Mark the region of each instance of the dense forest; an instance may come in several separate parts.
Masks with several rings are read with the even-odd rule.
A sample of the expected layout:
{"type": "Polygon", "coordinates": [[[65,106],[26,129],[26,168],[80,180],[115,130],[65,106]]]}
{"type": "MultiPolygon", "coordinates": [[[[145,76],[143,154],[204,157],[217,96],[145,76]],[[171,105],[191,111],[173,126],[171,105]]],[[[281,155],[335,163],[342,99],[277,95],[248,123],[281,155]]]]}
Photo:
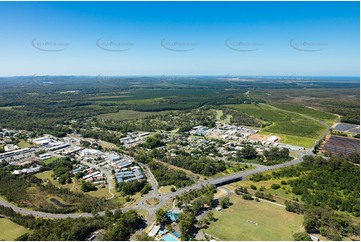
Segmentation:
{"type": "Polygon", "coordinates": [[[172,169],[169,168],[161,164],[154,161],[148,163],[148,165],[159,184],[161,186],[174,185],[177,187],[183,187],[191,185],[195,182],[187,176],[183,171],[179,171],[172,169]]]}
{"type": "Polygon", "coordinates": [[[206,176],[212,176],[218,173],[218,172],[222,172],[226,170],[226,165],[224,161],[211,159],[212,158],[202,157],[192,157],[189,153],[186,157],[186,155],[181,155],[174,157],[169,158],[169,157],[163,159],[163,161],[176,166],[192,171],[192,172],[206,176]]]}

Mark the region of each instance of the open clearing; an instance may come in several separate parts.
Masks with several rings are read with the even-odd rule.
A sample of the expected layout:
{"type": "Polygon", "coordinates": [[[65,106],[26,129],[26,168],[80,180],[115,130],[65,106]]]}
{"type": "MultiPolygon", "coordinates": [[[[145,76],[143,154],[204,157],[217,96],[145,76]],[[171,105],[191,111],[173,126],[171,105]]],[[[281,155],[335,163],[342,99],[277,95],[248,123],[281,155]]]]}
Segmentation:
{"type": "MultiPolygon", "coordinates": [[[[40,172],[42,173],[37,173],[35,176],[43,180],[48,180],[54,185],[57,187],[64,188],[66,188],[74,192],[82,192],[81,189],[81,182],[78,180],[74,179],[74,181],[72,183],[68,184],[63,184],[65,185],[60,184],[57,180],[55,180],[50,176],[54,173],[53,172],[51,169],[50,171],[40,172]]],[[[102,188],[98,187],[98,190],[94,191],[87,192],[86,194],[96,197],[101,197],[110,198],[111,196],[111,194],[109,192],[108,186],[104,187],[106,188],[102,188]]]]}
{"type": "Polygon", "coordinates": [[[31,147],[31,144],[24,140],[22,138],[19,143],[18,144],[18,145],[21,149],[31,147]]]}
{"type": "Polygon", "coordinates": [[[269,241],[285,240],[292,241],[293,239],[292,235],[297,232],[301,232],[302,230],[301,225],[303,220],[303,216],[288,212],[283,208],[269,203],[263,202],[247,201],[233,194],[231,197],[232,206],[219,212],[215,210],[214,215],[218,220],[216,222],[212,222],[208,229],[205,230],[205,232],[222,240],[229,241],[251,240],[256,241],[264,240],[269,241]]]}
{"type": "Polygon", "coordinates": [[[172,187],[177,188],[173,185],[169,185],[167,186],[161,186],[158,190],[159,193],[162,194],[166,194],[171,192],[171,189],[172,187]]]}
{"type": "Polygon", "coordinates": [[[1,231],[0,236],[0,240],[10,241],[14,240],[18,237],[30,231],[30,230],[19,225],[6,218],[0,218],[0,225],[1,231]]]}
{"type": "Polygon", "coordinates": [[[337,119],[337,116],[333,114],[321,111],[311,108],[301,106],[285,104],[272,104],[272,106],[289,111],[299,113],[325,122],[331,126],[337,119]]]}
{"type": "Polygon", "coordinates": [[[239,104],[235,105],[225,105],[228,107],[238,110],[263,121],[271,122],[272,124],[264,128],[262,128],[260,134],[272,135],[276,135],[281,138],[281,142],[293,145],[306,147],[308,148],[312,147],[317,139],[321,137],[324,132],[326,131],[326,127],[315,121],[301,115],[294,113],[292,113],[278,109],[272,107],[264,104],[239,104]]]}

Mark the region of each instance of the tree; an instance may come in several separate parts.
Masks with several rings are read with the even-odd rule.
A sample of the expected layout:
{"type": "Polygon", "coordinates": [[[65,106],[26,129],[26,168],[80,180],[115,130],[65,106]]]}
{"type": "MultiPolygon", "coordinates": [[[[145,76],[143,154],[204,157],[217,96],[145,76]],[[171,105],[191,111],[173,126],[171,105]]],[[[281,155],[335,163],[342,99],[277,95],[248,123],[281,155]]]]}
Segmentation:
{"type": "Polygon", "coordinates": [[[182,241],[184,240],[188,240],[191,238],[192,232],[193,232],[195,228],[194,226],[196,223],[196,219],[193,213],[181,213],[179,217],[179,224],[181,232],[181,237],[182,241]]]}
{"type": "Polygon", "coordinates": [[[294,241],[310,241],[312,240],[309,234],[305,232],[301,232],[293,234],[293,237],[294,241]]]}
{"type": "Polygon", "coordinates": [[[136,236],[137,241],[154,241],[154,238],[147,235],[147,233],[143,232],[139,234],[136,236]]]}
{"type": "Polygon", "coordinates": [[[348,157],[347,156],[348,160],[349,160],[354,163],[359,164],[360,164],[360,153],[358,152],[353,152],[351,153],[350,153],[348,157]]]}
{"type": "Polygon", "coordinates": [[[81,189],[83,192],[96,191],[97,189],[97,188],[93,183],[87,182],[83,182],[81,188],[81,189]]]}
{"type": "Polygon", "coordinates": [[[199,198],[195,200],[194,201],[192,204],[192,209],[194,212],[194,214],[198,214],[200,211],[204,206],[204,204],[201,198],[199,198]]]}
{"type": "Polygon", "coordinates": [[[220,200],[220,204],[223,209],[228,208],[230,205],[230,201],[229,197],[226,197],[220,200]]]}
{"type": "Polygon", "coordinates": [[[156,134],[156,135],[148,137],[146,140],[146,143],[144,145],[146,148],[151,149],[152,149],[163,146],[165,145],[163,141],[162,143],[162,136],[158,134],[156,134]]]}
{"type": "Polygon", "coordinates": [[[266,157],[268,161],[274,161],[278,160],[283,162],[288,160],[290,159],[289,154],[289,149],[285,148],[280,149],[276,147],[274,147],[269,150],[270,151],[265,150],[264,152],[264,156],[266,157]]]}
{"type": "Polygon", "coordinates": [[[168,220],[167,213],[166,211],[162,209],[158,209],[156,212],[156,222],[163,225],[167,223],[168,220]]]}
{"type": "Polygon", "coordinates": [[[252,195],[248,194],[243,194],[242,197],[244,200],[253,200],[253,199],[252,195]]]}
{"type": "Polygon", "coordinates": [[[272,184],[271,187],[272,189],[276,190],[280,188],[281,186],[278,184],[272,184]]]}
{"type": "Polygon", "coordinates": [[[245,146],[240,152],[240,156],[243,158],[248,159],[254,159],[258,157],[258,154],[255,148],[249,145],[245,146]]]}
{"type": "Polygon", "coordinates": [[[173,185],[170,190],[172,191],[170,192],[175,192],[176,190],[176,189],[173,185]]]}
{"type": "Polygon", "coordinates": [[[119,213],[119,216],[116,221],[115,225],[111,227],[111,229],[106,232],[103,239],[105,240],[120,241],[118,240],[124,241],[129,240],[130,235],[140,228],[144,225],[144,220],[139,216],[135,210],[131,210],[123,213],[119,213]]]}
{"type": "Polygon", "coordinates": [[[215,219],[214,214],[211,210],[207,215],[208,220],[211,221],[215,221],[215,219]]]}

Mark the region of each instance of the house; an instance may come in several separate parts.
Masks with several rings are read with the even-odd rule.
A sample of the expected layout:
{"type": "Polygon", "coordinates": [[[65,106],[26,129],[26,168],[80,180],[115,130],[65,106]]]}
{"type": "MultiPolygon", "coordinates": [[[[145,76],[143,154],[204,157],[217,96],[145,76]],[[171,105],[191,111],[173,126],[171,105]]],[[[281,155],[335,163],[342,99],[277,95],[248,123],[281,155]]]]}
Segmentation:
{"type": "Polygon", "coordinates": [[[84,180],[88,182],[93,182],[94,181],[93,177],[89,177],[84,180]]]}

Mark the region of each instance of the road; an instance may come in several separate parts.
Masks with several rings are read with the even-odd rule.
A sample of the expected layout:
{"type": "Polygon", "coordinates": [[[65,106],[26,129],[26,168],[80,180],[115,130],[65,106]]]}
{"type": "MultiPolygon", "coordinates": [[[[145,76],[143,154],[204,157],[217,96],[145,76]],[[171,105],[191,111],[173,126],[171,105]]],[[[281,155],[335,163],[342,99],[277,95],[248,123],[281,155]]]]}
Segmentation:
{"type": "MultiPolygon", "coordinates": [[[[125,208],[121,208],[122,211],[125,211],[133,209],[138,210],[147,210],[149,214],[148,220],[151,220],[156,210],[164,206],[167,200],[175,198],[176,196],[188,191],[201,188],[202,186],[213,185],[219,186],[228,183],[238,180],[250,175],[293,165],[301,163],[303,160],[303,156],[313,154],[309,151],[300,154],[300,157],[286,163],[270,166],[265,166],[259,165],[254,169],[223,176],[216,178],[199,182],[191,186],[181,188],[174,192],[162,195],[157,193],[157,183],[149,169],[146,165],[142,165],[149,178],[149,180],[153,187],[152,192],[144,196],[142,200],[136,204],[130,207],[125,208]],[[145,201],[150,198],[155,198],[159,199],[159,203],[154,206],[150,206],[145,203],[145,201]]],[[[32,215],[37,217],[50,218],[67,218],[90,217],[94,216],[90,213],[62,214],[46,213],[27,209],[18,207],[0,198],[0,205],[12,208],[16,212],[26,215],[32,215]]],[[[100,216],[104,215],[104,212],[98,212],[100,216]]]]}
{"type": "Polygon", "coordinates": [[[106,175],[107,179],[108,186],[110,195],[111,195],[111,198],[108,199],[110,199],[114,197],[114,194],[110,191],[114,188],[113,183],[112,175],[110,171],[106,169],[100,167],[92,163],[82,160],[81,163],[87,166],[97,170],[98,170],[102,171],[100,172],[106,175]]]}
{"type": "MultiPolygon", "coordinates": [[[[305,155],[313,155],[312,153],[313,147],[307,150],[299,152],[299,157],[291,161],[284,163],[271,166],[256,165],[254,169],[244,171],[207,180],[201,181],[191,186],[181,188],[174,192],[162,195],[158,193],[158,184],[148,166],[143,164],[141,166],[147,174],[148,180],[152,186],[152,191],[145,196],[143,198],[140,202],[130,207],[125,208],[121,208],[122,211],[126,211],[131,209],[140,210],[147,210],[149,214],[147,221],[149,223],[153,218],[156,210],[164,206],[168,200],[176,197],[176,196],[194,189],[198,189],[203,186],[212,185],[218,186],[240,180],[245,177],[251,175],[294,165],[301,163],[305,155]],[[155,198],[159,199],[159,203],[154,206],[150,206],[144,202],[150,198],[155,198]]],[[[16,212],[26,215],[32,215],[37,217],[50,218],[66,218],[89,217],[94,216],[90,213],[74,214],[61,214],[47,213],[21,208],[6,201],[0,198],[0,205],[11,208],[16,212]]],[[[324,125],[327,129],[315,143],[315,145],[329,133],[330,127],[327,123],[308,116],[290,111],[282,110],[283,111],[300,115],[324,125]]],[[[108,171],[101,169],[102,172],[106,174],[109,186],[109,190],[113,188],[111,176],[108,171]]],[[[96,165],[86,162],[83,163],[91,167],[96,165]]],[[[104,212],[98,212],[100,216],[104,215],[104,212]]],[[[279,109],[272,106],[269,106],[275,109],[279,109]]],[[[98,168],[97,166],[93,168],[98,168]]]]}

